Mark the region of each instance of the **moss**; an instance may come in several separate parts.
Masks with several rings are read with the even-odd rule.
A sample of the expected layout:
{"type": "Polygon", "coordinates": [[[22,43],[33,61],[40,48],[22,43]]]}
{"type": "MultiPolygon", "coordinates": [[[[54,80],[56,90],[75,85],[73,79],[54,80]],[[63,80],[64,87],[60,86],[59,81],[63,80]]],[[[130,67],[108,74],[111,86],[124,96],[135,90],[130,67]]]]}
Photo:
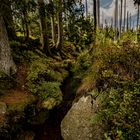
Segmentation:
{"type": "Polygon", "coordinates": [[[27,84],[26,84],[29,90],[42,101],[42,108],[51,109],[55,106],[59,105],[62,101],[62,93],[60,88],[61,84],[63,81],[68,75],[68,73],[66,69],[65,71],[64,61],[60,61],[44,56],[39,50],[38,53],[30,52],[30,57],[32,61],[30,61],[30,66],[27,77],[27,84]]]}
{"type": "Polygon", "coordinates": [[[62,101],[62,100],[59,102],[56,101],[55,98],[48,98],[42,102],[42,108],[44,108],[50,110],[52,109],[62,101]]]}
{"type": "Polygon", "coordinates": [[[44,100],[48,98],[48,97],[52,97],[59,98],[59,95],[63,96],[62,95],[60,88],[60,83],[58,82],[41,82],[39,87],[37,95],[38,94],[40,98],[41,96],[41,99],[45,99],[44,100]]]}

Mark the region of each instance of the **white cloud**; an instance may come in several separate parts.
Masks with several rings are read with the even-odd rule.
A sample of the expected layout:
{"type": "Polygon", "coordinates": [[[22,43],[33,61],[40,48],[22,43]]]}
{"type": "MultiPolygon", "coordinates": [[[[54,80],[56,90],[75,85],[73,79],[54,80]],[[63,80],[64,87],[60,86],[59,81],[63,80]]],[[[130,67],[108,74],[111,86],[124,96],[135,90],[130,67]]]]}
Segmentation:
{"type": "MultiPolygon", "coordinates": [[[[101,0],[103,1],[101,2],[105,4],[103,5],[102,6],[100,10],[100,16],[101,22],[105,20],[106,19],[108,20],[114,17],[115,2],[115,0],[109,0],[108,1],[108,3],[111,5],[108,5],[108,7],[107,8],[103,7],[106,6],[106,5],[105,1],[107,1],[107,0],[101,0]]],[[[126,11],[130,11],[128,12],[132,14],[130,15],[133,16],[137,14],[137,10],[136,5],[135,7],[132,0],[126,0],[127,5],[126,6],[126,11]]],[[[88,0],[88,10],[91,15],[93,15],[93,0],[88,0]]],[[[119,1],[119,5],[120,5],[120,1],[122,0],[117,0],[119,1]]],[[[124,3],[123,6],[124,8],[124,3]]],[[[124,14],[124,9],[123,12],[124,14]]],[[[135,18],[134,19],[135,21],[135,18]]]]}

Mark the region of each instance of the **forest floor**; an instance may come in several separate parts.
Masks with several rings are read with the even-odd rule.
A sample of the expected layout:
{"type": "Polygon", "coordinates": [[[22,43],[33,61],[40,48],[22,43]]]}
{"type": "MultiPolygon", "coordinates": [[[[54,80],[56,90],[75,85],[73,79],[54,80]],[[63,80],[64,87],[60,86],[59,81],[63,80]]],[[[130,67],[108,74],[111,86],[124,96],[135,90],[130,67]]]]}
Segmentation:
{"type": "MultiPolygon", "coordinates": [[[[61,88],[63,95],[63,102],[57,107],[56,107],[50,111],[50,113],[49,117],[44,124],[40,125],[35,128],[36,133],[35,140],[63,140],[62,136],[61,135],[61,127],[60,129],[61,122],[70,108],[75,97],[75,96],[72,92],[72,77],[70,76],[63,81],[61,88]]],[[[29,104],[27,103],[31,101],[29,100],[34,100],[34,98],[32,94],[25,88],[27,74],[28,72],[28,66],[27,64],[23,64],[18,67],[17,73],[15,77],[15,86],[11,89],[7,90],[6,94],[2,95],[0,98],[0,102],[2,102],[6,104],[8,109],[7,108],[8,112],[11,111],[21,111],[29,104]]],[[[2,123],[2,121],[5,121],[5,116],[0,117],[0,123],[2,123]]]]}
{"type": "MultiPolygon", "coordinates": [[[[12,89],[7,90],[5,94],[0,97],[0,102],[5,103],[7,107],[7,111],[6,114],[10,112],[11,111],[20,111],[24,109],[30,101],[34,100],[34,97],[23,87],[25,87],[26,79],[28,68],[26,64],[24,64],[20,66],[19,65],[16,76],[15,75],[15,79],[14,79],[16,84],[15,85],[12,89]]],[[[4,120],[2,119],[0,119],[0,121],[2,121],[4,120]]],[[[0,122],[1,123],[3,122],[0,122]]]]}

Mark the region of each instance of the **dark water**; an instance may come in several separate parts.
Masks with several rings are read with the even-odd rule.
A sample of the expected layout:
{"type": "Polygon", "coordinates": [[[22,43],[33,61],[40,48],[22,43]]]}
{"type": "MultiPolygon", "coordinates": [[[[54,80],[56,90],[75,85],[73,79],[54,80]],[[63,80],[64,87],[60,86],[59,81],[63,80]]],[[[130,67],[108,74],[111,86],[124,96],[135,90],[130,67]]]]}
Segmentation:
{"type": "Polygon", "coordinates": [[[37,128],[39,129],[37,130],[35,140],[63,140],[62,136],[61,135],[61,130],[60,128],[61,122],[67,113],[70,108],[71,108],[73,100],[74,100],[75,96],[72,92],[72,80],[71,78],[67,78],[63,83],[61,89],[63,93],[63,101],[61,105],[59,106],[61,107],[54,108],[50,113],[49,119],[41,126],[37,128]]]}
{"type": "Polygon", "coordinates": [[[44,123],[45,124],[39,127],[41,128],[38,128],[38,130],[37,134],[35,138],[35,140],[63,140],[62,136],[61,135],[61,128],[60,130],[61,119],[63,116],[62,117],[59,111],[59,109],[55,109],[51,111],[50,114],[49,119],[44,123]]]}

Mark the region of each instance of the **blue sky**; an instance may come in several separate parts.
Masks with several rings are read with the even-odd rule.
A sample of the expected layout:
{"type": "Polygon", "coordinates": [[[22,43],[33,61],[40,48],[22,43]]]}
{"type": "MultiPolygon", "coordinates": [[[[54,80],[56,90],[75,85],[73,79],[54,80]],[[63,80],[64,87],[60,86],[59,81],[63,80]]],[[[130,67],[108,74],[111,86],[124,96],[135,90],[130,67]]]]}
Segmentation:
{"type": "Polygon", "coordinates": [[[113,0],[100,0],[101,7],[106,9],[110,8],[111,3],[112,5],[113,0]]]}

